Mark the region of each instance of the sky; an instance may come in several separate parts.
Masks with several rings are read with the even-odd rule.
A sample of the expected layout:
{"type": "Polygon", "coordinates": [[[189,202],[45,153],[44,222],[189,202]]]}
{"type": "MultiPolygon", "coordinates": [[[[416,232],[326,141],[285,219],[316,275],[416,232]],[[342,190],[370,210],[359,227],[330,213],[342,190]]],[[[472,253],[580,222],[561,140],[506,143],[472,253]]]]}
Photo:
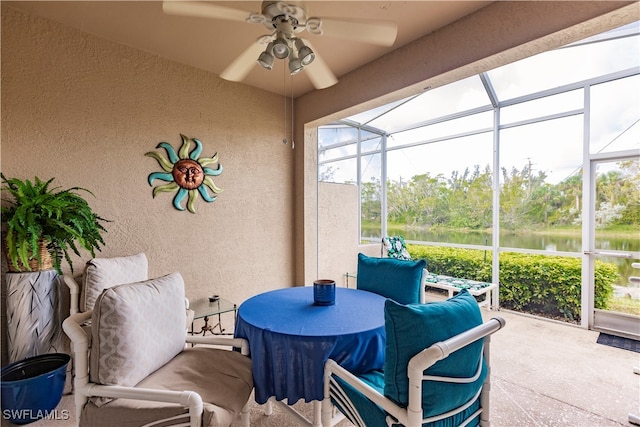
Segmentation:
{"type": "MultiPolygon", "coordinates": [[[[537,92],[610,73],[633,68],[640,71],[640,24],[636,22],[614,33],[635,35],[604,42],[592,42],[597,36],[569,47],[547,52],[492,70],[487,73],[500,102],[537,92]]],[[[480,129],[491,129],[493,121],[493,112],[488,112],[408,132],[393,133],[409,123],[418,123],[457,112],[489,105],[489,100],[478,75],[467,79],[434,89],[378,118],[369,121],[379,113],[367,112],[348,118],[391,132],[387,147],[428,140],[480,129]]],[[[578,172],[582,164],[583,128],[583,115],[574,115],[569,117],[505,129],[501,132],[501,167],[522,169],[526,165],[530,164],[534,172],[543,171],[547,176],[547,182],[555,184],[578,172]]],[[[591,87],[590,133],[590,153],[640,149],[640,74],[635,76],[591,87]]],[[[479,164],[481,169],[492,164],[492,133],[428,144],[406,150],[388,151],[388,177],[392,180],[408,180],[414,175],[428,172],[433,176],[441,174],[448,178],[453,170],[461,171],[479,164]]],[[[580,89],[563,94],[501,108],[501,126],[548,115],[582,109],[585,97],[584,90],[580,89]]],[[[363,161],[363,180],[379,174],[380,156],[363,161]]],[[[340,176],[344,170],[336,170],[336,178],[340,180],[340,176]]],[[[352,171],[345,174],[351,179],[352,171]]],[[[347,154],[345,149],[337,151],[347,154]]]]}

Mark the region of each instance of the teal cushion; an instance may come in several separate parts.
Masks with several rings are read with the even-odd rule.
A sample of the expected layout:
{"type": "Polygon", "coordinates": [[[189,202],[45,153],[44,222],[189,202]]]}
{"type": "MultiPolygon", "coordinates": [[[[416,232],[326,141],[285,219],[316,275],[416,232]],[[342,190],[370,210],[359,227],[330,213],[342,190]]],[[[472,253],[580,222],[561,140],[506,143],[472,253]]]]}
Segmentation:
{"type": "MultiPolygon", "coordinates": [[[[382,408],[367,398],[357,390],[337,376],[333,377],[357,410],[364,423],[368,427],[387,427],[386,418],[387,414],[382,408]]],[[[379,370],[374,370],[358,376],[358,378],[381,394],[383,394],[384,382],[384,374],[379,370]]],[[[345,410],[341,402],[332,399],[335,406],[347,416],[349,412],[345,410]]]]}
{"type": "MultiPolygon", "coordinates": [[[[379,406],[367,398],[357,390],[337,376],[333,376],[348,398],[357,409],[358,413],[367,427],[388,427],[386,421],[387,413],[379,406]]],[[[464,411],[438,421],[423,424],[423,427],[455,427],[459,426],[469,418],[481,406],[479,397],[471,406],[464,411]]],[[[384,386],[384,373],[379,370],[374,370],[357,376],[358,378],[381,394],[383,394],[384,386]]],[[[467,427],[474,427],[479,425],[479,414],[466,424],[467,427]]],[[[345,411],[341,403],[332,398],[332,401],[338,409],[347,415],[348,411],[345,411]]]]}
{"type": "Polygon", "coordinates": [[[369,257],[360,253],[358,257],[357,283],[356,287],[359,289],[373,292],[391,299],[399,303],[403,304],[420,303],[420,298],[423,269],[424,270],[426,266],[426,260],[411,261],[388,258],[379,258],[369,257]]]}
{"type": "MultiPolygon", "coordinates": [[[[384,371],[385,377],[384,395],[402,406],[408,406],[408,387],[407,366],[410,359],[419,352],[437,342],[443,341],[482,323],[482,317],[477,302],[467,290],[463,290],[449,300],[424,304],[401,305],[391,300],[386,300],[385,307],[386,346],[384,371]]],[[[473,398],[482,385],[486,375],[486,367],[482,358],[483,340],[479,340],[453,353],[445,359],[438,362],[424,372],[428,375],[467,378],[474,376],[482,362],[482,374],[472,383],[458,384],[435,381],[423,381],[423,412],[425,417],[437,415],[456,408],[473,398]]]]}

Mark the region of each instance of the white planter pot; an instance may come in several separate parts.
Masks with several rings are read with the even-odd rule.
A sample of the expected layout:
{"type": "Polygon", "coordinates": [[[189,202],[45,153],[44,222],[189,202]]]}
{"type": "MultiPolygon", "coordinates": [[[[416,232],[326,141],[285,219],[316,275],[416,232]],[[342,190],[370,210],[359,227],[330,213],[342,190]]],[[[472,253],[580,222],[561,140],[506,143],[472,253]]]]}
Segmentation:
{"type": "Polygon", "coordinates": [[[6,273],[7,295],[6,302],[8,347],[9,361],[13,362],[38,355],[61,351],[61,323],[59,307],[60,301],[60,278],[54,269],[41,271],[14,273],[6,273]]]}

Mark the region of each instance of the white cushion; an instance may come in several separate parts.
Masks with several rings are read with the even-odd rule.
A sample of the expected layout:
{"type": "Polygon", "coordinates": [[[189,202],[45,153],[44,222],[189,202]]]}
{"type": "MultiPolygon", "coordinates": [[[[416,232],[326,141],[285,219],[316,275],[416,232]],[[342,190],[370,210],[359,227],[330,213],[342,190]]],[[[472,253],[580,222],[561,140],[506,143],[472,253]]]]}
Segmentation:
{"type": "Polygon", "coordinates": [[[104,290],[96,302],[92,318],[92,345],[90,357],[90,370],[91,382],[110,385],[134,386],[173,358],[184,349],[186,332],[184,327],[186,320],[184,284],[182,276],[177,272],[162,277],[142,282],[115,286],[104,290]]]}
{"type": "Polygon", "coordinates": [[[148,262],[145,253],[138,253],[140,254],[130,256],[109,258],[95,258],[87,262],[85,269],[82,291],[79,310],[83,312],[93,309],[96,300],[103,290],[116,285],[142,281],[148,279],[148,262]]]}

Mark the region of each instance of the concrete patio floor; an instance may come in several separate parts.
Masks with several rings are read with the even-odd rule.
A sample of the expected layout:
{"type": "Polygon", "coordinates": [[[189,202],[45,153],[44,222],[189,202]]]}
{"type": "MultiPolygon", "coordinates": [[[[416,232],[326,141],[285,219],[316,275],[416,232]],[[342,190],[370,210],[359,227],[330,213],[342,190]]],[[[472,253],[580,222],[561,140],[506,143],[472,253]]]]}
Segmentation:
{"type": "MultiPolygon", "coordinates": [[[[640,412],[640,376],[633,373],[633,367],[640,365],[640,353],[607,346],[596,343],[599,332],[589,331],[574,326],[503,311],[498,314],[507,320],[507,326],[492,337],[492,372],[491,419],[494,426],[613,426],[628,425],[628,414],[640,412]]],[[[484,313],[484,317],[491,317],[493,313],[484,313]]]]}
{"type": "MultiPolygon", "coordinates": [[[[492,384],[491,395],[491,425],[497,427],[528,426],[578,426],[582,427],[631,426],[628,422],[629,413],[640,414],[640,375],[633,374],[633,368],[640,365],[640,353],[607,346],[596,343],[598,333],[562,323],[541,319],[506,311],[492,311],[482,310],[485,318],[500,316],[506,319],[507,326],[492,337],[491,347],[492,384]]],[[[282,427],[296,425],[276,406],[271,416],[265,416],[261,406],[255,404],[251,411],[251,425],[258,427],[282,427]]],[[[63,409],[68,411],[70,420],[42,420],[29,425],[36,427],[61,427],[72,426],[75,415],[72,395],[65,395],[57,410],[57,414],[64,414],[63,409]]],[[[312,411],[309,404],[299,403],[294,406],[302,412],[308,414],[312,411]]],[[[351,425],[347,420],[338,425],[344,427],[351,425]]],[[[4,418],[1,426],[10,425],[4,418]]]]}

